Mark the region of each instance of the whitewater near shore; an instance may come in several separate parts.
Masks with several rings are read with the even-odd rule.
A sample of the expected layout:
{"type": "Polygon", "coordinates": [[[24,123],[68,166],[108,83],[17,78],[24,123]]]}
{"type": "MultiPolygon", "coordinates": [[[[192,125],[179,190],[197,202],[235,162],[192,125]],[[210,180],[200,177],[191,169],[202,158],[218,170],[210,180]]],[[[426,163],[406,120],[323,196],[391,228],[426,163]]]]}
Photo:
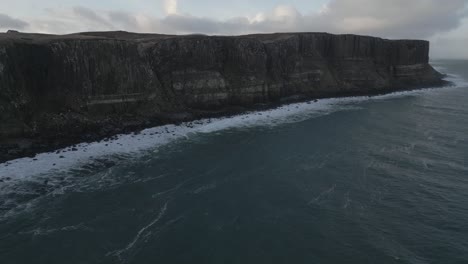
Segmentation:
{"type": "MultiPolygon", "coordinates": [[[[368,101],[393,99],[397,97],[414,96],[425,93],[437,93],[441,89],[455,89],[467,86],[467,82],[460,77],[448,74],[446,80],[453,84],[446,87],[440,87],[417,90],[395,92],[389,94],[373,96],[362,96],[322,99],[286,105],[264,111],[257,111],[224,118],[210,118],[189,122],[185,122],[179,125],[167,125],[146,129],[135,133],[123,134],[97,142],[78,144],[51,152],[38,154],[34,157],[17,159],[0,164],[0,182],[6,183],[13,180],[27,178],[31,176],[45,174],[56,171],[61,171],[86,165],[96,160],[113,164],[115,159],[132,159],[143,155],[147,152],[158,151],[158,147],[165,145],[178,140],[187,140],[201,133],[211,133],[228,129],[257,126],[274,126],[286,123],[299,121],[340,111],[352,109],[356,103],[368,101]]],[[[438,67],[439,71],[444,72],[444,68],[438,67]]]]}
{"type": "Polygon", "coordinates": [[[344,258],[351,263],[433,263],[462,262],[467,258],[467,187],[468,111],[466,101],[468,97],[467,64],[462,61],[433,61],[439,71],[446,73],[453,86],[402,92],[372,97],[367,96],[325,99],[287,105],[268,110],[146,129],[137,134],[122,134],[110,140],[81,144],[55,152],[43,153],[33,158],[21,158],[0,165],[0,263],[30,264],[32,258],[50,264],[69,262],[78,263],[217,263],[238,260],[243,263],[277,263],[292,262],[296,263],[317,262],[341,263],[344,258]]]}

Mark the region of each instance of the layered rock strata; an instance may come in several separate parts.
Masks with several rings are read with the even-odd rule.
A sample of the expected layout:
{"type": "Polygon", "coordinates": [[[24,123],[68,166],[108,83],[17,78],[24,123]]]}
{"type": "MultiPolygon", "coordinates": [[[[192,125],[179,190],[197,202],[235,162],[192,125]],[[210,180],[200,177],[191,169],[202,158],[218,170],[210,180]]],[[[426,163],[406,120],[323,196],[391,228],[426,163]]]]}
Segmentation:
{"type": "Polygon", "coordinates": [[[428,64],[429,42],[418,40],[390,40],[365,36],[347,35],[335,35],[324,33],[292,33],[234,36],[215,36],[193,35],[181,36],[116,32],[97,32],[62,35],[27,34],[11,32],[0,36],[0,161],[6,160],[60,147],[72,143],[97,139],[123,132],[166,123],[224,114],[235,113],[263,105],[272,105],[284,102],[317,98],[354,95],[370,95],[443,84],[442,76],[428,64]]]}

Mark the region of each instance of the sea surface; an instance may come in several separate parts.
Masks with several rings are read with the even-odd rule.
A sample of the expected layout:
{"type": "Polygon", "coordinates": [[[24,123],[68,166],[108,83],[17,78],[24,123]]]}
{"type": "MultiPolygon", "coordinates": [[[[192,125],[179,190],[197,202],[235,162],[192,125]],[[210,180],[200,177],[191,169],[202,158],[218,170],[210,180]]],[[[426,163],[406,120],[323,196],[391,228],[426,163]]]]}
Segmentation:
{"type": "Polygon", "coordinates": [[[455,84],[448,87],[396,93],[382,96],[327,99],[290,105],[267,111],[250,113],[229,118],[209,119],[177,126],[172,125],[144,130],[139,134],[122,135],[114,140],[79,145],[75,150],[69,149],[0,164],[0,264],[40,263],[49,264],[100,263],[354,263],[394,263],[435,264],[468,263],[468,61],[438,61],[431,62],[455,84]]]}

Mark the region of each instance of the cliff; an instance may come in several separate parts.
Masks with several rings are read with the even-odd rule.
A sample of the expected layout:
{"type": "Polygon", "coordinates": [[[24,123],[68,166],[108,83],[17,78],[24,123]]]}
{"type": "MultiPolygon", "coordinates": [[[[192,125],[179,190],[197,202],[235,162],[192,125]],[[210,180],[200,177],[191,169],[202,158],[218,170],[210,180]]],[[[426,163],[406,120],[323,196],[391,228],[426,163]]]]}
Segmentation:
{"type": "Polygon", "coordinates": [[[233,37],[193,35],[180,36],[118,32],[97,32],[66,35],[48,35],[11,32],[0,36],[0,161],[2,161],[82,141],[93,140],[129,130],[166,123],[240,111],[254,107],[259,104],[273,104],[286,101],[337,96],[377,94],[398,90],[438,85],[442,83],[441,76],[428,64],[429,42],[417,40],[389,40],[364,36],[317,33],[292,33],[237,36],[233,37]]]}

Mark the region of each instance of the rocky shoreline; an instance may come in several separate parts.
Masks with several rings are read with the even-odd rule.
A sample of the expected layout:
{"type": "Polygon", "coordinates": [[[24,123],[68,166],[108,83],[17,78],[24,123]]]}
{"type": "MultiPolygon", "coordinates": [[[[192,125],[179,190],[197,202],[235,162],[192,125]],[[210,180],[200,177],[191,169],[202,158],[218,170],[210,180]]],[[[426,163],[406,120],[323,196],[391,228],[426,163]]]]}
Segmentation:
{"type": "MultiPolygon", "coordinates": [[[[247,113],[253,111],[260,111],[275,108],[287,104],[302,102],[313,102],[319,99],[334,98],[337,97],[324,97],[320,98],[291,98],[285,102],[258,105],[250,107],[240,107],[222,110],[214,112],[205,111],[194,115],[193,114],[181,113],[177,116],[172,118],[168,116],[159,119],[147,120],[128,120],[127,124],[121,120],[114,119],[108,123],[99,125],[99,129],[82,134],[77,137],[63,137],[51,138],[25,137],[17,139],[11,139],[0,144],[0,163],[7,162],[18,158],[27,157],[33,158],[36,154],[47,152],[51,152],[68,147],[69,151],[77,151],[76,145],[81,143],[102,142],[107,142],[114,139],[120,134],[138,134],[143,130],[149,128],[172,124],[188,123],[189,128],[191,123],[195,124],[200,120],[210,118],[228,117],[247,113]]],[[[406,91],[451,85],[449,82],[443,81],[438,84],[416,88],[394,90],[387,93],[367,94],[360,94],[358,93],[340,97],[365,96],[375,96],[387,94],[400,91],[406,91]]]]}
{"type": "Polygon", "coordinates": [[[232,115],[275,107],[282,104],[323,98],[382,94],[397,91],[446,85],[441,75],[428,64],[429,45],[428,41],[408,40],[388,40],[364,36],[346,35],[334,35],[323,33],[299,33],[254,35],[231,37],[194,35],[188,36],[175,36],[118,32],[102,32],[82,33],[63,36],[13,33],[0,34],[0,145],[0,162],[58,149],[75,144],[109,139],[117,134],[137,132],[145,128],[206,118],[232,115]]]}

